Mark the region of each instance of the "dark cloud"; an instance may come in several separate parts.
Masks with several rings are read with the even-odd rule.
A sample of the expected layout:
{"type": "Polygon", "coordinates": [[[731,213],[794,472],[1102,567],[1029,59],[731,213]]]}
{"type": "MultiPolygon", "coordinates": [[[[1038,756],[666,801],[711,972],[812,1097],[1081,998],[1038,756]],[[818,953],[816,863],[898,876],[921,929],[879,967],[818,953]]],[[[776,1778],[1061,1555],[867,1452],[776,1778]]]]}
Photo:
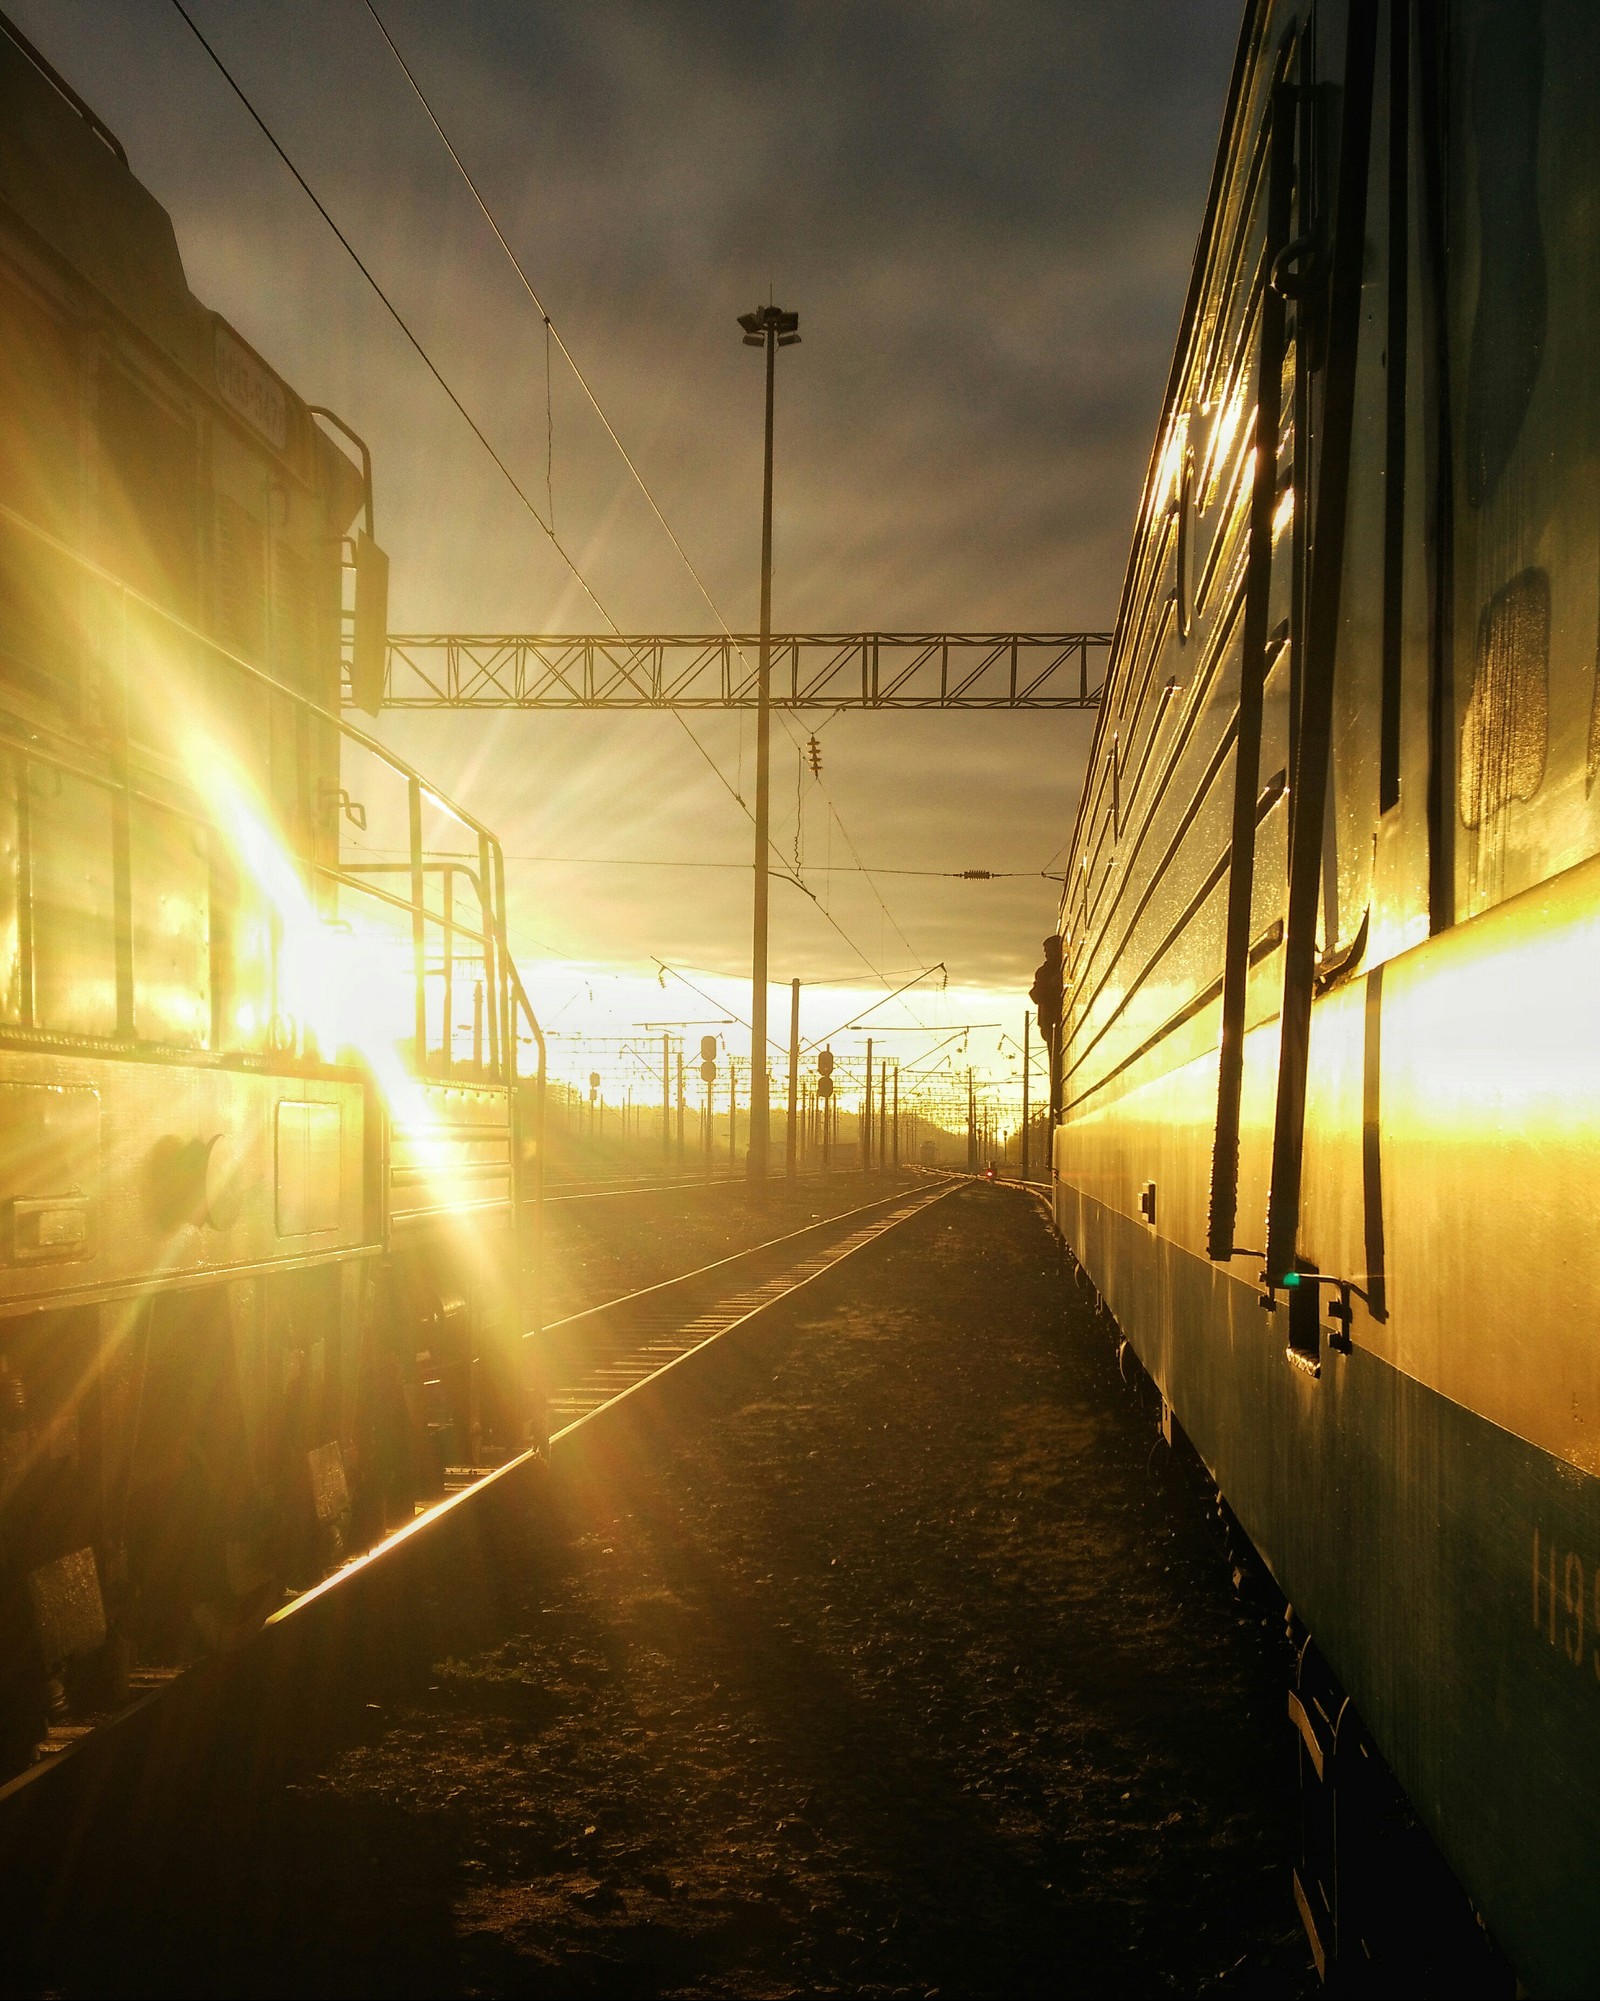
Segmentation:
{"type": "MultiPolygon", "coordinates": [[[[775,291],[803,314],[804,343],[781,363],[777,620],[823,628],[1090,626],[1111,618],[1213,150],[1236,27],[1237,3],[1128,5],[426,5],[378,3],[730,622],[755,618],[760,359],[739,346],[732,315],[775,291]]],[[[375,445],[383,532],[395,555],[396,623],[440,629],[585,628],[599,622],[169,8],[153,0],[12,0],[17,18],[124,138],[137,169],[173,213],[192,282],[309,396],[341,408],[375,445]]],[[[546,482],[545,337],[362,7],[200,3],[195,14],[541,506],[546,482]]],[[[500,820],[511,852],[744,854],[747,825],[670,721],[561,717],[394,721],[394,738],[500,820]]],[[[1067,834],[1086,731],[1072,718],[840,718],[826,730],[828,786],[869,861],[1039,868],[1067,834]]],[[[606,605],[625,627],[706,628],[712,618],[560,367],[552,386],[557,525],[606,605]]],[[[528,933],[590,958],[679,950],[734,968],[747,948],[744,890],[734,875],[695,887],[527,870],[513,876],[528,933]]],[[[882,892],[909,938],[974,983],[1025,976],[1054,902],[1051,887],[887,881],[882,892]]],[[[774,965],[838,959],[838,941],[802,907],[782,914],[774,965]]],[[[883,917],[864,886],[836,878],[836,912],[876,946],[883,917]]],[[[741,726],[723,717],[695,727],[734,776],[741,726]]],[[[780,799],[792,813],[793,750],[779,738],[780,799]]]]}

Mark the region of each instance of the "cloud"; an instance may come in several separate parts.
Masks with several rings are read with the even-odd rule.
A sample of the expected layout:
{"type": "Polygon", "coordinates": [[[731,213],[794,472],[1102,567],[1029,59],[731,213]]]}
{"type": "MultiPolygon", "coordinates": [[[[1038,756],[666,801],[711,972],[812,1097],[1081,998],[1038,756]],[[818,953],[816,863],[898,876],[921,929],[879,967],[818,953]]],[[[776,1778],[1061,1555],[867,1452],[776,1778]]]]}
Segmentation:
{"type": "MultiPolygon", "coordinates": [[[[781,360],[775,601],[778,624],[815,629],[1095,627],[1112,617],[1211,162],[1236,29],[1237,5],[811,4],[454,5],[378,2],[730,623],[755,621],[760,467],[760,359],[740,346],[732,317],[768,293],[802,312],[803,344],[781,360]]],[[[175,221],[191,279],[309,398],[338,407],[374,444],[381,529],[395,560],[395,624],[420,629],[593,629],[601,622],[169,8],[139,0],[14,0],[22,25],[108,120],[175,221]]],[[[707,629],[710,613],[559,364],[549,387],[554,444],[548,469],[544,334],[363,9],[206,1],[197,16],[542,509],[549,471],[559,528],[603,602],[625,628],[707,629]]],[[[749,825],[671,720],[597,716],[393,719],[390,736],[500,828],[509,853],[747,856],[749,825]]],[[[844,717],[827,727],[827,783],[863,855],[876,864],[1040,867],[1067,836],[1087,735],[1080,718],[844,717]]],[[[565,871],[528,863],[511,870],[519,924],[586,961],[676,952],[735,970],[749,947],[746,879],[565,871]]],[[[1026,984],[1055,904],[1052,885],[883,879],[880,890],[915,949],[978,985],[1026,984]]],[[[906,954],[861,878],[832,877],[831,910],[874,959],[906,954]]],[[[773,952],[800,973],[841,951],[839,935],[791,890],[773,952]]],[[[740,724],[725,716],[693,723],[734,777],[740,724]]],[[[780,734],[774,762],[784,812],[794,754],[780,734]]]]}

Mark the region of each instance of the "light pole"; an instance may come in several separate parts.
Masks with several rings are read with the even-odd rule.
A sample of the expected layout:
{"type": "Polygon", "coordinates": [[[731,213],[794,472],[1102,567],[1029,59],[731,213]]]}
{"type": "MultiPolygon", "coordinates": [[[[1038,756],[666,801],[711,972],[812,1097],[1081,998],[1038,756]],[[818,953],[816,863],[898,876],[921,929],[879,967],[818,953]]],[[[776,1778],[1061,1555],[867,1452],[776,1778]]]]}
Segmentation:
{"type": "Polygon", "coordinates": [[[772,522],[775,362],[777,347],[799,343],[799,315],[770,305],[739,317],[744,344],[765,349],[766,376],[756,774],[753,949],[752,956],[752,1064],[747,1175],[752,1181],[765,1182],[768,1169],[770,1129],[770,1095],[767,1072],[767,1017],[770,793],[769,779],[772,522]]]}
{"type": "Polygon", "coordinates": [[[794,979],[791,983],[791,1003],[786,1136],[786,1175],[792,1179],[797,1171],[797,1152],[799,1137],[797,1097],[799,1077],[800,1005],[801,981],[794,979]]]}

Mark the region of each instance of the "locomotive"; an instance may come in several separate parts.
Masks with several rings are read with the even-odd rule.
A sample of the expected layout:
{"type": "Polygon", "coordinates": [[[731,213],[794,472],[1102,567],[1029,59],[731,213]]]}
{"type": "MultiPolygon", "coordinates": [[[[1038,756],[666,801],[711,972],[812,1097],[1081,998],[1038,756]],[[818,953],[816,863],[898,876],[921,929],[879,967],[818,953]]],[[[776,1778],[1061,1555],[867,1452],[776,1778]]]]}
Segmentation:
{"type": "Polygon", "coordinates": [[[341,675],[373,711],[382,687],[388,564],[375,540],[370,455],[340,417],[306,404],[240,334],[190,293],[170,218],[134,175],[113,132],[8,21],[0,20],[0,1779],[139,1688],[245,1633],[294,1593],[479,1469],[543,1444],[543,1411],[531,1363],[544,1045],[507,948],[503,858],[494,834],[341,715],[341,675]]]}
{"type": "Polygon", "coordinates": [[[1600,400],[1592,357],[1600,343],[1600,11],[1572,0],[1252,0],[1245,14],[1195,260],[1142,497],[1060,915],[1065,985],[1053,1194],[1060,1229],[1283,1593],[1305,1642],[1291,1702],[1307,1805],[1296,1896],[1319,1966],[1345,1980],[1405,1912],[1362,1786],[1386,1764],[1525,1992],[1595,1992],[1600,1967],[1600,1241],[1592,1207],[1600,1180],[1600,400]]]}

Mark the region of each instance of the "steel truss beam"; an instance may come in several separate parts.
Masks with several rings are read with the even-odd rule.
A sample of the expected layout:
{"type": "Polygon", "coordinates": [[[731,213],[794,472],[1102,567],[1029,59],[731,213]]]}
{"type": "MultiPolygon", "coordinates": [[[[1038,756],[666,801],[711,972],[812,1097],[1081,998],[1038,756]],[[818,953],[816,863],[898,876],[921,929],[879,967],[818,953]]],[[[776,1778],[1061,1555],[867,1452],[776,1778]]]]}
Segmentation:
{"type": "MultiPolygon", "coordinates": [[[[755,709],[759,639],[751,635],[391,635],[384,705],[398,709],[755,709]]],[[[773,634],[771,705],[788,711],[977,709],[1098,710],[1111,634],[1110,633],[773,634]]]]}

